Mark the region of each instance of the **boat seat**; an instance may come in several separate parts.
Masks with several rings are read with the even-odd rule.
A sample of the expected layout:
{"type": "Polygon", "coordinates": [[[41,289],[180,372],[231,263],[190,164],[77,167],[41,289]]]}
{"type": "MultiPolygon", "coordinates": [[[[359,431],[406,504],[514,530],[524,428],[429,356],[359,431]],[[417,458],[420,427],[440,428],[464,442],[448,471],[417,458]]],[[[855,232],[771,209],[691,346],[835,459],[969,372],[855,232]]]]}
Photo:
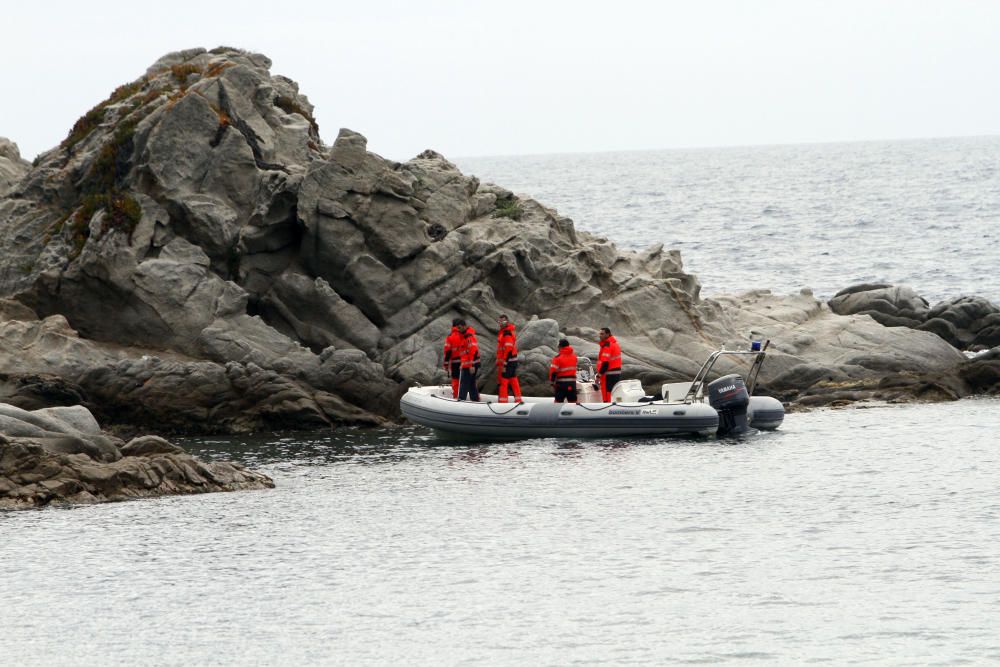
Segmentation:
{"type": "Polygon", "coordinates": [[[684,399],[693,384],[689,381],[687,382],[667,383],[662,385],[661,390],[663,400],[673,402],[680,401],[684,399]]]}

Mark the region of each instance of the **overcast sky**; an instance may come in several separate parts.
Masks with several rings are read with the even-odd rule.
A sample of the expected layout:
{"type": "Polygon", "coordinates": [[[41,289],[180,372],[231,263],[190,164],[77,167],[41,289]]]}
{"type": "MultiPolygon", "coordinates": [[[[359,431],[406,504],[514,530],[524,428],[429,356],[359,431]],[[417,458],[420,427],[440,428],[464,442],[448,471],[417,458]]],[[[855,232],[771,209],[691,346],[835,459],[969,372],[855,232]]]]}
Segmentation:
{"type": "Polygon", "coordinates": [[[500,2],[417,1],[233,2],[36,2],[4,5],[0,55],[3,71],[0,135],[16,141],[27,160],[62,141],[75,120],[121,84],[136,79],[164,53],[191,47],[233,46],[267,54],[273,61],[272,73],[294,78],[313,104],[324,141],[332,143],[340,126],[364,133],[372,150],[390,159],[405,160],[430,147],[452,158],[469,156],[1000,134],[1000,2],[959,0],[924,2],[893,0],[686,2],[504,0],[500,2]]]}

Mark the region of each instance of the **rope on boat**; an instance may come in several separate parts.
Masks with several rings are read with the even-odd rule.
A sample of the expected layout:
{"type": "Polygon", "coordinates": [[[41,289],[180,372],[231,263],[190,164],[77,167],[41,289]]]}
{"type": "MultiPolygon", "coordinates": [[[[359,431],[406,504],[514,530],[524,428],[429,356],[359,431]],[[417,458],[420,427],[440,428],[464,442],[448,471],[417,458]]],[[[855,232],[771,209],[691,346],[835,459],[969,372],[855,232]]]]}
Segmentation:
{"type": "Polygon", "coordinates": [[[586,405],[581,403],[577,403],[576,406],[588,411],[591,411],[595,412],[605,410],[617,405],[617,403],[612,403],[603,405],[597,408],[592,408],[586,407],[586,405]]]}
{"type": "Polygon", "coordinates": [[[486,402],[487,406],[493,414],[500,415],[505,415],[523,405],[525,405],[523,401],[513,404],[510,408],[503,412],[499,412],[493,409],[493,402],[486,402]]]}

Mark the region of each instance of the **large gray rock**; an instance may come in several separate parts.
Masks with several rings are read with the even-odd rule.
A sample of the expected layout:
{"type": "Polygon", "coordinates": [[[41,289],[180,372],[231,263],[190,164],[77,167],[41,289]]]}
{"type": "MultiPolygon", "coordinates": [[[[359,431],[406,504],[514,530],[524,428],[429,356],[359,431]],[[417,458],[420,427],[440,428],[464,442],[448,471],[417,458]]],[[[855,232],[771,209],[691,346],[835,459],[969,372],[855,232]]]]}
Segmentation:
{"type": "Polygon", "coordinates": [[[918,327],[923,330],[934,332],[959,349],[979,350],[1000,346],[1000,308],[984,298],[964,296],[940,302],[930,309],[924,322],[918,327]]]}
{"type": "Polygon", "coordinates": [[[80,406],[31,411],[0,403],[0,510],[36,507],[53,504],[92,503],[172,494],[271,488],[274,484],[267,476],[247,470],[241,466],[221,461],[207,463],[190,456],[181,448],[155,436],[142,436],[124,444],[116,438],[104,434],[89,411],[80,406]]]}
{"type": "Polygon", "coordinates": [[[840,315],[867,314],[877,321],[887,326],[905,326],[916,327],[926,319],[929,306],[927,302],[910,288],[905,286],[895,286],[884,284],[862,284],[843,289],[827,302],[832,311],[840,315]]]}
{"type": "Polygon", "coordinates": [[[1000,308],[980,297],[963,296],[947,300],[930,307],[925,300],[908,287],[883,284],[860,284],[842,290],[828,302],[832,311],[840,315],[866,314],[885,326],[902,326],[933,332],[959,350],[975,350],[992,348],[1000,344],[1000,308]]]}
{"type": "MultiPolygon", "coordinates": [[[[397,396],[396,383],[386,380],[380,366],[364,357],[337,364],[339,356],[328,362],[295,346],[285,350],[294,363],[296,353],[313,366],[290,365],[283,373],[261,367],[253,361],[256,350],[250,342],[229,356],[241,356],[241,361],[198,360],[173,352],[158,352],[82,339],[60,314],[39,320],[28,310],[9,309],[25,319],[0,318],[0,392],[24,409],[42,407],[39,402],[87,403],[106,423],[149,424],[165,430],[204,432],[241,432],[272,428],[310,428],[345,422],[380,424],[381,418],[358,406],[368,392],[397,396]],[[328,395],[340,389],[349,399],[338,403],[328,395]]],[[[228,337],[221,335],[210,339],[225,351],[228,337]]],[[[375,403],[381,412],[388,412],[384,397],[375,403]]]]}
{"type": "MultiPolygon", "coordinates": [[[[529,198],[465,174],[433,150],[400,164],[370,153],[363,135],[342,129],[331,147],[322,144],[309,102],[290,79],[272,75],[267,57],[232,49],[194,49],[169,54],[85,115],[61,145],[44,154],[0,203],[0,299],[0,350],[0,394],[25,407],[83,403],[105,420],[197,431],[243,431],[264,428],[310,428],[342,423],[375,424],[398,413],[398,397],[409,383],[445,382],[440,346],[454,316],[462,316],[477,330],[484,360],[484,389],[495,383],[496,316],[503,311],[520,327],[521,377],[525,392],[548,391],[547,370],[559,336],[567,336],[581,354],[597,359],[597,328],[608,325],[623,345],[625,372],[649,384],[692,376],[709,353],[721,346],[745,347],[753,337],[773,340],[762,384],[779,379],[790,393],[839,378],[869,381],[895,373],[938,371],[965,359],[938,336],[902,328],[886,329],[876,321],[919,319],[926,303],[901,287],[866,286],[840,294],[828,307],[807,293],[781,296],[765,292],[702,300],[697,278],[684,272],[679,252],[656,245],[642,252],[622,251],[609,241],[575,229],[571,220],[529,198]]],[[[968,305],[957,304],[932,320],[953,327],[968,305]]],[[[993,321],[986,315],[968,322],[992,337],[993,321]]],[[[743,370],[733,361],[719,366],[719,373],[743,370]]]]}

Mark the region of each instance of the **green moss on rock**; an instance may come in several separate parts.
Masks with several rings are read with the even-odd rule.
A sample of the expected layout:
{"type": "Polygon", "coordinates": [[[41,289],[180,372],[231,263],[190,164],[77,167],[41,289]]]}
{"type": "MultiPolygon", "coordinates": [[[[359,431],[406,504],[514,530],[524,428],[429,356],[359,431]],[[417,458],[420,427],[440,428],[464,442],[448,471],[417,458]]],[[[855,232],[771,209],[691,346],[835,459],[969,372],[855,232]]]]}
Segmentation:
{"type": "Polygon", "coordinates": [[[503,217],[515,220],[520,220],[524,212],[517,200],[513,198],[508,198],[504,199],[498,199],[496,203],[496,208],[494,212],[494,217],[503,217]]]}
{"type": "Polygon", "coordinates": [[[61,144],[62,148],[69,150],[84,140],[98,127],[104,122],[109,107],[131,97],[142,89],[149,81],[144,75],[133,82],[117,87],[106,100],[91,109],[75,122],[68,135],[61,144]]]}

